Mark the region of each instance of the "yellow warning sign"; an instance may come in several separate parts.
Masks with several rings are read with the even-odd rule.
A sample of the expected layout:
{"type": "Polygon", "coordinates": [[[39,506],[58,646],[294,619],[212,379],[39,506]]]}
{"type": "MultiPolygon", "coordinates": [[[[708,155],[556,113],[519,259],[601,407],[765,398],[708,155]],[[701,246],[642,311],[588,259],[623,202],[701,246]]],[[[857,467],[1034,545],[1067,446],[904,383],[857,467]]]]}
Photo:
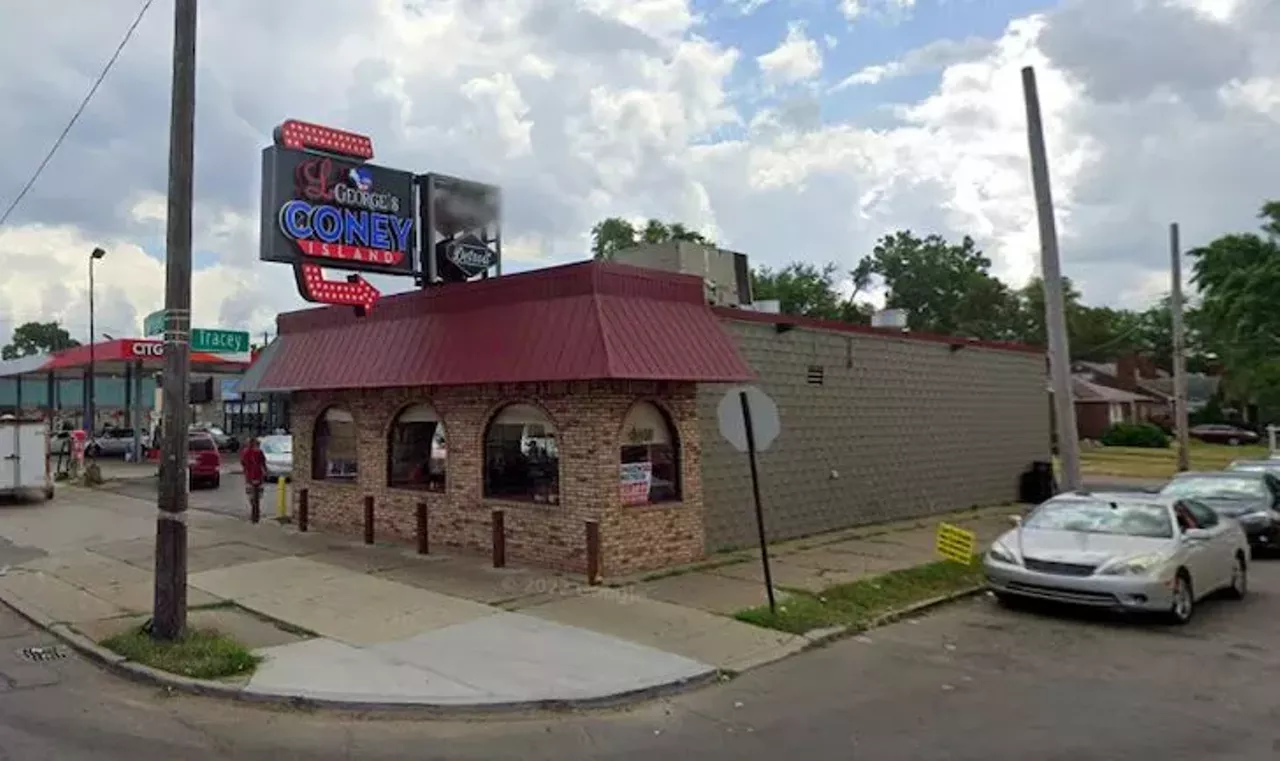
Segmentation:
{"type": "Polygon", "coordinates": [[[936,539],[936,552],[944,558],[965,565],[969,565],[973,562],[976,548],[976,537],[974,533],[946,523],[939,523],[936,539]]]}

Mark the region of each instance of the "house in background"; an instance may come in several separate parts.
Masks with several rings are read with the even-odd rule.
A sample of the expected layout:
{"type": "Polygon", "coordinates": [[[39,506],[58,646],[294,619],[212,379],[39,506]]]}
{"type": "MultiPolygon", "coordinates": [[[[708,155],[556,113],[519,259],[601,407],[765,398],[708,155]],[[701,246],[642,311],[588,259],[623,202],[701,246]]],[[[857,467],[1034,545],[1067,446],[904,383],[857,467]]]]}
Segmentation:
{"type": "Polygon", "coordinates": [[[1100,439],[1112,425],[1125,422],[1154,422],[1154,416],[1164,409],[1164,402],[1152,396],[1103,385],[1093,381],[1087,373],[1073,373],[1071,380],[1078,439],[1100,439]]]}
{"type": "MultiPolygon", "coordinates": [[[[1167,428],[1172,424],[1174,413],[1173,377],[1170,373],[1158,367],[1148,358],[1130,355],[1119,358],[1115,363],[1104,363],[1077,361],[1072,364],[1073,378],[1078,378],[1093,386],[1122,391],[1143,399],[1131,399],[1135,407],[1135,420],[1155,422],[1167,428]]],[[[1219,391],[1221,377],[1200,373],[1187,373],[1188,412],[1193,413],[1203,408],[1219,391]]],[[[1082,422],[1080,434],[1082,438],[1093,438],[1086,433],[1082,422]]],[[[1084,395],[1093,396],[1087,390],[1084,395]]]]}

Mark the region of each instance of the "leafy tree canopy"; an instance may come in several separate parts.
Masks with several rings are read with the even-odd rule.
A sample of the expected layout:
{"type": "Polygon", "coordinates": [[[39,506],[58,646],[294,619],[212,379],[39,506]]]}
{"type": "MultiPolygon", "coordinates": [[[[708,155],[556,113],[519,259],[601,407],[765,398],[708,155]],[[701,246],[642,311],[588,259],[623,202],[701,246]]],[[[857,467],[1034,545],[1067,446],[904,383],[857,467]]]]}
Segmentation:
{"type": "Polygon", "coordinates": [[[9,360],[38,354],[44,352],[53,352],[78,346],[79,342],[71,338],[68,332],[56,321],[49,322],[27,322],[14,329],[11,342],[0,349],[0,359],[9,360]]]}
{"type": "Polygon", "coordinates": [[[713,245],[711,241],[701,234],[689,229],[681,223],[666,223],[656,219],[650,219],[639,229],[626,220],[618,217],[609,217],[596,224],[591,231],[593,259],[611,259],[617,251],[641,244],[658,244],[674,240],[713,245]]]}

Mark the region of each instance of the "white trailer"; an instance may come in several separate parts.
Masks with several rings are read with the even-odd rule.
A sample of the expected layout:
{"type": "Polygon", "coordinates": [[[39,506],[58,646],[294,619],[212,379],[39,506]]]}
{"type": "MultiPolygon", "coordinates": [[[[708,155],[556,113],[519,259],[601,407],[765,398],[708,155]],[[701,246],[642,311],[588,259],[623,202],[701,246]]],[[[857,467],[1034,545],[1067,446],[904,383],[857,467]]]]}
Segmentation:
{"type": "Polygon", "coordinates": [[[0,496],[17,496],[42,495],[46,499],[52,499],[55,491],[50,466],[48,424],[43,420],[5,415],[0,417],[0,496]]]}

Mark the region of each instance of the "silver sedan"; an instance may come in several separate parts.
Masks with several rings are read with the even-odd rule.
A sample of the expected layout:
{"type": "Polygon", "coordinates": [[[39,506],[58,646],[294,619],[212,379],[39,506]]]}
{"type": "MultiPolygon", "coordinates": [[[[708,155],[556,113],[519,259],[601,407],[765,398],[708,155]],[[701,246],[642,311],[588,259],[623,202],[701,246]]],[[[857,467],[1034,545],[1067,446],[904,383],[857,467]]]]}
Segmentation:
{"type": "Polygon", "coordinates": [[[1249,549],[1245,533],[1235,520],[1218,516],[1212,509],[1192,499],[1174,499],[1142,493],[1075,493],[1060,495],[1040,505],[992,544],[983,561],[989,589],[1002,601],[1031,598],[1113,609],[1165,613],[1175,624],[1190,621],[1196,602],[1217,591],[1226,590],[1236,599],[1246,595],[1249,549]]]}

